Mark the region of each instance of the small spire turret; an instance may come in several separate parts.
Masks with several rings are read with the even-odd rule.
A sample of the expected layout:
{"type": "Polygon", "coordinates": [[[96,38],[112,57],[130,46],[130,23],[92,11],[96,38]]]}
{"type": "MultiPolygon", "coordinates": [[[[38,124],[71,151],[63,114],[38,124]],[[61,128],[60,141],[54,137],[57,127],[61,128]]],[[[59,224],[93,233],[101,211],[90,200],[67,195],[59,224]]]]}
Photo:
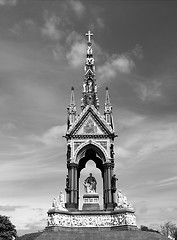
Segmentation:
{"type": "Polygon", "coordinates": [[[72,85],[71,92],[71,97],[70,102],[70,106],[75,106],[75,102],[74,91],[74,87],[72,85]]]}
{"type": "Polygon", "coordinates": [[[98,110],[99,106],[99,101],[97,95],[97,86],[95,76],[95,66],[94,64],[95,60],[94,60],[92,47],[91,36],[93,36],[93,32],[92,34],[89,30],[87,34],[86,32],[86,36],[88,36],[87,49],[86,60],[84,69],[85,73],[85,76],[83,84],[83,97],[81,101],[81,107],[83,110],[85,106],[88,105],[94,105],[98,110]]]}
{"type": "Polygon", "coordinates": [[[106,87],[106,93],[105,104],[104,111],[105,119],[111,126],[113,129],[113,123],[112,110],[112,106],[110,100],[109,94],[108,87],[106,87]]]}
{"type": "Polygon", "coordinates": [[[71,94],[70,103],[67,109],[68,111],[68,128],[72,125],[75,120],[76,116],[76,107],[74,93],[74,87],[72,87],[71,90],[71,94]]]}

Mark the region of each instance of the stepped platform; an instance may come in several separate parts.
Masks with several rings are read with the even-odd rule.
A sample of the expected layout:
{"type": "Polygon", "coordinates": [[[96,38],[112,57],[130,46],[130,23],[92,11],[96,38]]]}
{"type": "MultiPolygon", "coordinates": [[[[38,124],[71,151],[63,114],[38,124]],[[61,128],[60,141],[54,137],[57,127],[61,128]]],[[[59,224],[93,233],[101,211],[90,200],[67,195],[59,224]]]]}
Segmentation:
{"type": "Polygon", "coordinates": [[[55,232],[53,231],[45,231],[40,234],[40,235],[36,236],[31,234],[27,234],[23,236],[19,237],[19,240],[94,240],[124,240],[168,240],[168,238],[161,235],[157,233],[151,232],[147,232],[139,230],[133,231],[122,231],[110,230],[105,231],[98,229],[80,229],[76,231],[72,229],[68,229],[67,231],[63,229],[63,230],[55,232]]]}

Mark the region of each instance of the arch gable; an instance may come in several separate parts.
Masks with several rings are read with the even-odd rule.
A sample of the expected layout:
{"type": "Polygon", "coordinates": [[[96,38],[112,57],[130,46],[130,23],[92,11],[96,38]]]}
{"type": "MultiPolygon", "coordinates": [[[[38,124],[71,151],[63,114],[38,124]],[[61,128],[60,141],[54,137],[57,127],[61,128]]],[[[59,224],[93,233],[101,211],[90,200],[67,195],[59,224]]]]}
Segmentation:
{"type": "Polygon", "coordinates": [[[92,140],[89,140],[79,146],[76,150],[74,154],[74,161],[75,163],[79,163],[80,159],[82,159],[84,157],[85,153],[88,149],[93,149],[96,153],[98,157],[102,160],[102,163],[106,162],[108,158],[108,155],[105,149],[98,143],[92,140]]]}

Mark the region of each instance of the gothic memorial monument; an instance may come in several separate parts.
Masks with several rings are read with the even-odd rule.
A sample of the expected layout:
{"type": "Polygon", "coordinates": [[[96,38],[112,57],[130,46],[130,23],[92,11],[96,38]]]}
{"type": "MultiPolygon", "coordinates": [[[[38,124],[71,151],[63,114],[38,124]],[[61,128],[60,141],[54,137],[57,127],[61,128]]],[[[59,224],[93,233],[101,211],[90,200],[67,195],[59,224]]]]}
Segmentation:
{"type": "Polygon", "coordinates": [[[114,130],[112,111],[108,89],[106,87],[106,97],[104,107],[104,115],[101,115],[99,111],[99,100],[97,94],[97,87],[95,73],[95,69],[91,38],[93,35],[89,30],[86,36],[88,37],[87,46],[86,60],[84,69],[85,73],[83,84],[81,104],[81,113],[76,116],[76,108],[74,94],[74,88],[71,89],[71,99],[68,108],[68,112],[67,131],[65,137],[67,141],[67,165],[68,173],[66,177],[66,200],[64,193],[60,192],[59,197],[54,199],[51,207],[48,212],[48,225],[45,229],[49,231],[52,230],[57,231],[63,228],[98,228],[122,230],[127,230],[136,229],[136,220],[135,213],[131,205],[127,202],[127,198],[122,194],[121,190],[117,191],[116,183],[118,179],[114,173],[114,139],[116,136],[114,130]],[[99,195],[97,192],[97,181],[95,177],[92,173],[88,172],[88,176],[84,181],[80,183],[80,172],[86,167],[86,163],[90,160],[95,162],[96,166],[101,172],[103,184],[102,194],[103,198],[103,205],[102,209],[100,208],[99,195]],[[79,209],[79,186],[83,187],[84,191],[82,209],[79,209]]]}

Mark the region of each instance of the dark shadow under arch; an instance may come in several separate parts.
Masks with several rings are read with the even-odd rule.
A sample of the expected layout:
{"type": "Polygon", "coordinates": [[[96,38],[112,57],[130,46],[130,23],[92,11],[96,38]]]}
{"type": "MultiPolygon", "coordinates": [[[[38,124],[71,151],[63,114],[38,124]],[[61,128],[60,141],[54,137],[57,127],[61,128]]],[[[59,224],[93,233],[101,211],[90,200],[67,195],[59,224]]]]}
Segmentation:
{"type": "Polygon", "coordinates": [[[96,168],[100,169],[103,178],[104,167],[103,169],[103,164],[105,161],[105,156],[103,152],[97,147],[94,145],[90,144],[85,146],[79,151],[78,156],[78,177],[80,177],[80,173],[83,168],[85,168],[86,164],[89,160],[93,160],[95,162],[96,166],[96,168]]]}

